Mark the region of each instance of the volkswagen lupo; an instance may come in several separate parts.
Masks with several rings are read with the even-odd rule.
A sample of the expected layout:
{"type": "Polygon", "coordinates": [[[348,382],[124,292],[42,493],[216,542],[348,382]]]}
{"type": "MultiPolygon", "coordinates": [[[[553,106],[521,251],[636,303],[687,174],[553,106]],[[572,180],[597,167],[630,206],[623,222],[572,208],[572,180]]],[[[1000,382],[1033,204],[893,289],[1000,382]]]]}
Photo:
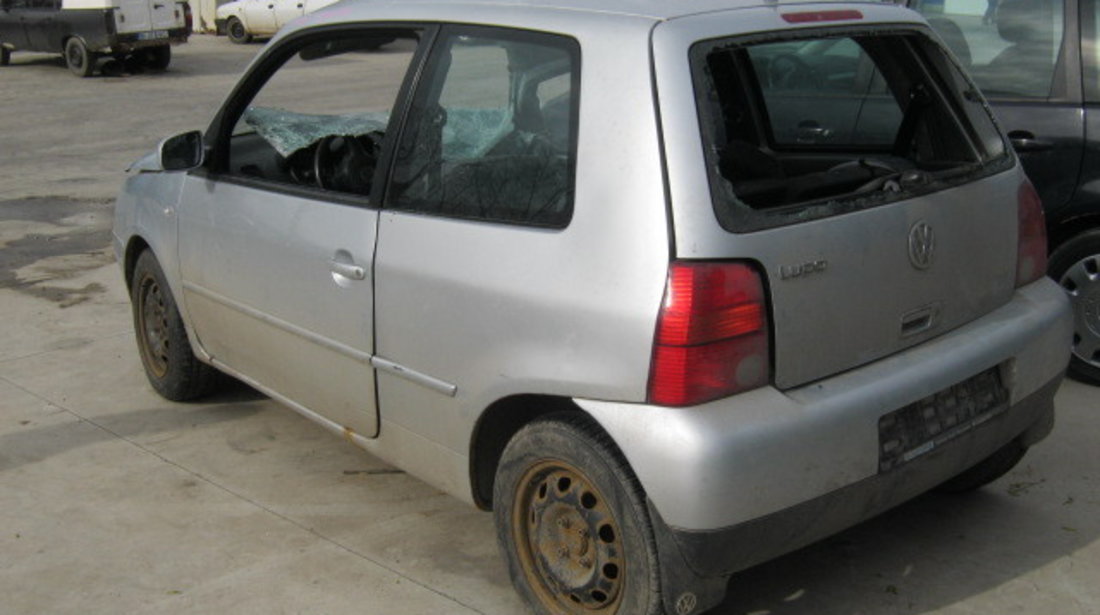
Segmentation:
{"type": "Polygon", "coordinates": [[[443,490],[493,513],[514,586],[537,614],[698,614],[722,601],[730,574],[815,541],[932,488],[972,490],[1006,473],[1053,426],[1053,396],[1068,362],[1073,323],[1065,292],[1044,276],[1046,247],[1041,203],[979,92],[918,14],[887,3],[790,3],[753,0],[401,0],[349,0],[305,17],[281,32],[258,56],[205,130],[171,137],[133,167],[116,206],[115,247],[129,287],[140,355],[152,386],[169,400],[195,399],[228,373],[443,490]]]}

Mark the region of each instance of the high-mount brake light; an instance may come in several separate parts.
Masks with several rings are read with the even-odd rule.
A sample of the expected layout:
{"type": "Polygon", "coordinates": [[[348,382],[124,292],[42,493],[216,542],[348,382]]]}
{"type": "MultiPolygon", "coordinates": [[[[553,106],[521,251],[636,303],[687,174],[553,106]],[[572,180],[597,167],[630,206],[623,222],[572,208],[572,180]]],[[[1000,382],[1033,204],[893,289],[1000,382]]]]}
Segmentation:
{"type": "Polygon", "coordinates": [[[860,20],[864,18],[863,14],[857,10],[826,10],[822,11],[794,12],[780,14],[784,21],[794,24],[815,23],[860,20]]]}
{"type": "Polygon", "coordinates": [[[658,319],[648,390],[648,402],[672,407],[695,405],[761,386],[769,382],[770,358],[767,310],[760,275],[746,263],[726,263],[678,261],[670,265],[665,296],[658,319]]]}
{"type": "Polygon", "coordinates": [[[1018,189],[1018,253],[1016,275],[1016,287],[1020,287],[1039,279],[1045,274],[1047,266],[1047,241],[1044,215],[1040,197],[1031,183],[1025,179],[1018,189]]]}

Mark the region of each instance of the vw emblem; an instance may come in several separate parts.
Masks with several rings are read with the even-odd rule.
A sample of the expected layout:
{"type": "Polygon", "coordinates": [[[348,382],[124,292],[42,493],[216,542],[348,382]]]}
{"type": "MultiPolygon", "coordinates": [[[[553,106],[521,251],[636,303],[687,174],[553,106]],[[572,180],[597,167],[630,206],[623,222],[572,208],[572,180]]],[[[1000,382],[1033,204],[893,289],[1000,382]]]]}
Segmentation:
{"type": "Polygon", "coordinates": [[[931,225],[919,220],[910,230],[908,238],[908,251],[911,264],[919,270],[926,270],[933,264],[935,249],[935,235],[931,225]]]}

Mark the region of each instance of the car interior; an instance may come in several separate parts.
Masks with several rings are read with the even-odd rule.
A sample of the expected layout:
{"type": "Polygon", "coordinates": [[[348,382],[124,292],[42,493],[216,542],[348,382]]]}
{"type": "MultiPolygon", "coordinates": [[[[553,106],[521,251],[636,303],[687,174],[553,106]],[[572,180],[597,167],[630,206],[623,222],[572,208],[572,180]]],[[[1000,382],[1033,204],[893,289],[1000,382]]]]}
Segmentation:
{"type": "Polygon", "coordinates": [[[694,51],[697,92],[716,201],[758,210],[782,209],[796,204],[823,201],[833,202],[909,192],[972,168],[988,156],[961,106],[980,103],[980,99],[968,100],[943,73],[951,69],[936,45],[917,35],[886,34],[873,36],[842,36],[751,44],[715,43],[697,45],[694,51]]]}
{"type": "MultiPolygon", "coordinates": [[[[510,85],[507,108],[441,105],[442,79],[421,85],[424,90],[412,103],[391,181],[395,207],[454,217],[544,223],[560,218],[571,202],[571,61],[561,50],[516,42],[506,44],[510,85]]],[[[339,113],[306,113],[279,105],[252,105],[244,111],[231,142],[231,173],[297,186],[369,196],[390,118],[388,110],[339,113]]],[[[330,48],[307,47],[297,55],[304,62],[370,52],[362,45],[326,43],[330,48]]],[[[444,58],[436,73],[445,76],[450,60],[448,54],[441,54],[444,58]]]]}

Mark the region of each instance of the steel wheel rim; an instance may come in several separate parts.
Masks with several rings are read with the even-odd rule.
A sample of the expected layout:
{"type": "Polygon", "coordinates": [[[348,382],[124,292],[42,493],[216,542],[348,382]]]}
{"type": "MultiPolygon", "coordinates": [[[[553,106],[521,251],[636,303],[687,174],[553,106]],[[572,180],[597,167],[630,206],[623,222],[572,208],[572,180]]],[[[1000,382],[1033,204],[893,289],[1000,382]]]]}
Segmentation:
{"type": "Polygon", "coordinates": [[[1100,368],[1100,255],[1092,255],[1078,261],[1068,268],[1058,281],[1070,297],[1074,315],[1073,353],[1076,357],[1093,367],[1100,368]]]}
{"type": "Polygon", "coordinates": [[[139,298],[138,312],[140,316],[139,331],[142,352],[147,364],[156,377],[161,378],[167,373],[169,360],[168,311],[164,295],[157,281],[150,276],[143,279],[139,287],[138,300],[139,298]]]}
{"type": "Polygon", "coordinates": [[[230,23],[229,27],[231,36],[236,39],[243,39],[246,34],[242,22],[235,20],[230,23]]]}
{"type": "Polygon", "coordinates": [[[543,461],[530,468],[521,479],[512,512],[513,537],[522,565],[523,573],[543,604],[568,614],[615,613],[621,601],[626,565],[620,527],[603,494],[579,469],[563,461],[543,461]]]}
{"type": "Polygon", "coordinates": [[[68,47],[67,59],[71,67],[79,68],[83,67],[85,55],[81,45],[77,44],[70,44],[68,47]]]}

